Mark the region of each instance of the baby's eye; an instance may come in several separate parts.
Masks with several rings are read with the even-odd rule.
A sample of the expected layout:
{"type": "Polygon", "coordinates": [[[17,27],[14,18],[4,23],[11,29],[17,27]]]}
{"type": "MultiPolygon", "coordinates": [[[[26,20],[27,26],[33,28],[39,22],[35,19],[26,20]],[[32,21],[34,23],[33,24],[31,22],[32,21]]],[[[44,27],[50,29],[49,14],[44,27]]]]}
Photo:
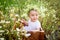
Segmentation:
{"type": "Polygon", "coordinates": [[[32,16],[34,16],[33,14],[32,16]]]}
{"type": "Polygon", "coordinates": [[[38,14],[35,15],[38,16],[38,14]]]}

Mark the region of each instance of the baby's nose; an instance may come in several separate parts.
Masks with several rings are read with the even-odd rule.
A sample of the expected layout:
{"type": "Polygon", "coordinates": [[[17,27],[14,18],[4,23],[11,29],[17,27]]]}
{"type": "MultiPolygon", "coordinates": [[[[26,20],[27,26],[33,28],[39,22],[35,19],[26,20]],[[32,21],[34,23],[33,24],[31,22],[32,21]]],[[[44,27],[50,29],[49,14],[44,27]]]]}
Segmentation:
{"type": "Polygon", "coordinates": [[[34,19],[38,18],[36,17],[35,15],[34,19]]]}
{"type": "Polygon", "coordinates": [[[36,16],[33,17],[36,18],[36,16]]]}

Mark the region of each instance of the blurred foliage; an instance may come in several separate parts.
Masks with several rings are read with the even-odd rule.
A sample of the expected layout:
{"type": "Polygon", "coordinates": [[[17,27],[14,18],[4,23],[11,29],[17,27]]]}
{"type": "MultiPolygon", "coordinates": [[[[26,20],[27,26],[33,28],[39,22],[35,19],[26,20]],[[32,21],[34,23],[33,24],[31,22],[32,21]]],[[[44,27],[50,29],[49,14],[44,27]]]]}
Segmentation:
{"type": "Polygon", "coordinates": [[[12,28],[15,22],[16,21],[22,18],[26,18],[24,19],[28,20],[28,16],[27,13],[29,9],[34,8],[38,10],[39,12],[39,19],[45,32],[47,33],[45,34],[51,34],[51,32],[57,29],[58,25],[60,25],[60,0],[0,0],[0,22],[1,20],[10,21],[10,25],[12,28]]]}

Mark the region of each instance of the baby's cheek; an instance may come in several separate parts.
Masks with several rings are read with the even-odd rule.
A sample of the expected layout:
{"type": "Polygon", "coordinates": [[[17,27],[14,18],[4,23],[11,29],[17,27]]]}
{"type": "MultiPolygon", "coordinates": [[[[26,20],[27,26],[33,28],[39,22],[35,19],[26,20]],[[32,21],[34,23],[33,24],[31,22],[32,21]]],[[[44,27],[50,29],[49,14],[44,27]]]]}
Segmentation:
{"type": "Polygon", "coordinates": [[[37,16],[37,20],[39,17],[40,16],[37,16]]]}
{"type": "Polygon", "coordinates": [[[31,19],[34,19],[34,17],[31,17],[31,19]]]}

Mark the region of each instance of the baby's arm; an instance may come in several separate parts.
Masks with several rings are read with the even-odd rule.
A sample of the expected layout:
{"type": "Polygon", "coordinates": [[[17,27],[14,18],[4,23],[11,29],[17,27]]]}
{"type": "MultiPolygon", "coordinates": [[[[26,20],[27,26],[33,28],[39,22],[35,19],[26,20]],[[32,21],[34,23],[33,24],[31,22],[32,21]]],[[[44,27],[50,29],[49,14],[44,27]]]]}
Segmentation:
{"type": "Polygon", "coordinates": [[[28,22],[24,19],[23,18],[20,22],[24,24],[26,26],[28,26],[28,22]]]}

